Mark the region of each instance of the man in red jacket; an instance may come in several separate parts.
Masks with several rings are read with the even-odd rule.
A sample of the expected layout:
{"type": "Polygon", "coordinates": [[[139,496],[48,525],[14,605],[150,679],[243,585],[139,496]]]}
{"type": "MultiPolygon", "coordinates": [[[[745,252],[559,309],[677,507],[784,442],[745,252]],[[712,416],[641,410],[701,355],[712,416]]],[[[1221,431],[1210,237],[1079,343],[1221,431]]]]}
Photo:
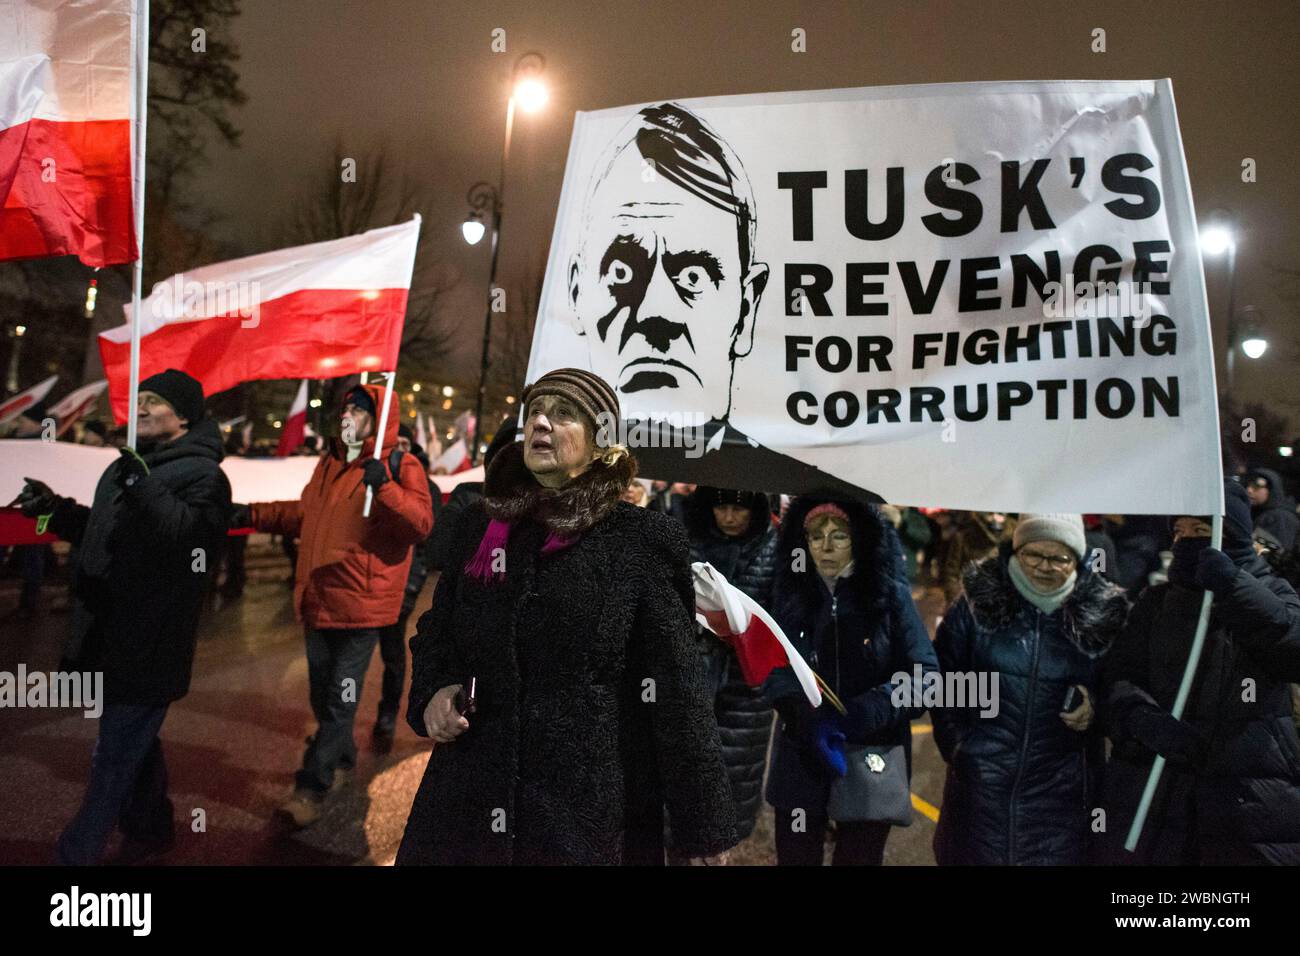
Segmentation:
{"type": "Polygon", "coordinates": [[[341,417],[341,438],[333,439],[298,501],[252,504],[236,510],[235,523],[262,531],[300,538],[296,571],[295,611],[305,627],[311,706],[319,728],[309,739],[292,796],[279,812],[293,827],[303,827],[318,819],[326,794],[346,780],[356,762],[353,723],[366,670],[381,629],[397,622],[414,545],[428,535],[433,523],[431,499],[422,465],[414,455],[402,455],[393,474],[393,453],[398,441],[398,413],[390,408],[379,461],[374,458],[375,433],[385,389],[376,385],[357,385],[346,394],[341,417]],[[367,486],[375,491],[370,518],[362,516],[367,486]]]}

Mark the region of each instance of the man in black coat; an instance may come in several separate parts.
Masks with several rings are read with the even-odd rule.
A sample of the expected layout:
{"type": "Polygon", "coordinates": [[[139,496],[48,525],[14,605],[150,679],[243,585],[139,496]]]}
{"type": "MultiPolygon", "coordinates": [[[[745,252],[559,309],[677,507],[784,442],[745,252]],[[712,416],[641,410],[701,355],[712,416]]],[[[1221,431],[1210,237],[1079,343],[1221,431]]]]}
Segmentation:
{"type": "Polygon", "coordinates": [[[1126,836],[1155,753],[1168,761],[1135,855],[1111,846],[1112,861],[1183,865],[1261,863],[1300,865],[1300,754],[1289,682],[1300,681],[1300,598],[1252,549],[1250,508],[1244,489],[1234,481],[1226,482],[1222,550],[1209,548],[1210,522],[1206,516],[1178,516],[1168,582],[1145,590],[1104,664],[1102,716],[1114,745],[1106,773],[1107,834],[1118,845],[1126,836]],[[1180,720],[1171,713],[1195,632],[1205,589],[1214,593],[1209,625],[1193,689],[1180,720]]]}
{"type": "Polygon", "coordinates": [[[120,825],[125,835],[120,861],[133,862],[167,850],[174,842],[172,811],[159,735],[169,704],[188,693],[199,611],[223,542],[231,500],[230,484],[219,466],[224,452],[218,426],[205,416],[201,383],[181,371],[170,369],[141,381],[137,413],[139,453],[125,447],[99,480],[91,508],[55,494],[46,484],[29,479],[20,500],[25,515],[49,517],[49,530],[77,547],[73,581],[73,630],[67,665],[104,673],[104,705],[86,793],[81,808],[58,840],[58,859],[66,865],[96,864],[113,829],[120,825]]]}

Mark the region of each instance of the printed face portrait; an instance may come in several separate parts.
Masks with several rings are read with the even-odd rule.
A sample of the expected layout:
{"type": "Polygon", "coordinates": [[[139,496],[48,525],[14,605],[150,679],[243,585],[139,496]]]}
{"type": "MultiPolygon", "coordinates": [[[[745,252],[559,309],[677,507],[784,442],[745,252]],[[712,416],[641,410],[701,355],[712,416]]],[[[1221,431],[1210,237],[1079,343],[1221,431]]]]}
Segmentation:
{"type": "Polygon", "coordinates": [[[583,237],[569,269],[570,302],[589,347],[592,367],[636,407],[655,414],[696,413],[722,420],[730,410],[732,362],[752,348],[755,316],[768,272],[766,265],[752,263],[753,205],[749,184],[731,151],[691,114],[677,106],[647,108],[621,133],[609,162],[600,164],[587,202],[583,237]]]}

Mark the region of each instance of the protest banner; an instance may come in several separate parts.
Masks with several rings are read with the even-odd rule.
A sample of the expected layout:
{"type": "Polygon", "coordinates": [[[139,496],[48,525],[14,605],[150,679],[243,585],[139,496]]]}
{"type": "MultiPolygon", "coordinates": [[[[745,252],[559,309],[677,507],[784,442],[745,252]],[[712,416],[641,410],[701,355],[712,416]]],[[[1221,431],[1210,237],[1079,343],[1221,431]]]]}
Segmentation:
{"type": "Polygon", "coordinates": [[[529,383],[554,367],[577,366],[599,373],[618,389],[625,421],[610,424],[604,438],[631,446],[646,477],[788,493],[817,488],[912,505],[980,510],[1207,514],[1221,508],[1218,426],[1209,324],[1194,213],[1170,83],[1160,80],[972,83],[715,97],[577,114],[527,375],[529,383]]]}

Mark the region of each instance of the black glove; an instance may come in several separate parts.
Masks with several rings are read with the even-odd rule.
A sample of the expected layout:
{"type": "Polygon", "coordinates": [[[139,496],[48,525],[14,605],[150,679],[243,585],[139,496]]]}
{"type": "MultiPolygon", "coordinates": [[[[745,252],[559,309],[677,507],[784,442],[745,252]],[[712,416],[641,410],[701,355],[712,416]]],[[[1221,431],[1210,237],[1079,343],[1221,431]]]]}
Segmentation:
{"type": "Polygon", "coordinates": [[[376,491],[389,480],[386,464],[379,460],[371,458],[366,460],[363,467],[364,473],[363,482],[368,486],[376,491]]]}
{"type": "Polygon", "coordinates": [[[14,503],[19,506],[23,515],[29,518],[35,518],[52,512],[59,498],[48,485],[38,480],[27,478],[23,478],[26,483],[14,503]]]}
{"type": "Polygon", "coordinates": [[[124,489],[132,486],[140,479],[148,475],[149,471],[148,467],[136,451],[128,447],[121,447],[118,465],[114,477],[114,481],[119,487],[124,489]]]}
{"type": "Polygon", "coordinates": [[[236,503],[232,503],[228,524],[229,529],[239,529],[251,527],[251,509],[248,504],[236,503]]]}
{"type": "Polygon", "coordinates": [[[1231,591],[1238,569],[1232,558],[1220,550],[1206,547],[1200,554],[1196,573],[1196,581],[1200,586],[1220,596],[1231,591]]]}
{"type": "Polygon", "coordinates": [[[1136,707],[1128,716],[1128,729],[1134,738],[1149,749],[1165,757],[1169,762],[1192,767],[1200,766],[1205,760],[1207,744],[1202,734],[1191,725],[1150,704],[1136,707]]]}

